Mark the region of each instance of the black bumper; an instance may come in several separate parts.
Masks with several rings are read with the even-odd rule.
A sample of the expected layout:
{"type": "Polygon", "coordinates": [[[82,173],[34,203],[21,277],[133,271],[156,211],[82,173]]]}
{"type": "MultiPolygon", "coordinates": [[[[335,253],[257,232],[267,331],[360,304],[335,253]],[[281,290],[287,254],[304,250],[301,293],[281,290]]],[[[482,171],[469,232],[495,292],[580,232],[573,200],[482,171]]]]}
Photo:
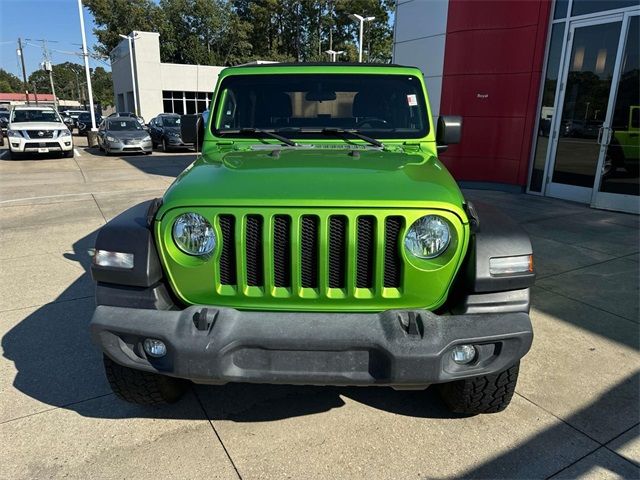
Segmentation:
{"type": "Polygon", "coordinates": [[[207,306],[193,306],[181,311],[165,311],[103,306],[98,306],[91,322],[92,339],[115,362],[135,369],[188,379],[198,383],[252,382],[257,383],[327,385],[388,385],[402,387],[418,387],[497,372],[510,366],[526,354],[532,344],[533,332],[528,314],[522,313],[440,316],[424,310],[389,311],[378,313],[349,313],[253,312],[207,306]],[[456,365],[451,358],[450,349],[457,344],[474,344],[478,351],[477,359],[469,365],[456,365]],[[167,346],[167,354],[162,358],[148,357],[141,346],[145,338],[161,339],[167,346]]]}

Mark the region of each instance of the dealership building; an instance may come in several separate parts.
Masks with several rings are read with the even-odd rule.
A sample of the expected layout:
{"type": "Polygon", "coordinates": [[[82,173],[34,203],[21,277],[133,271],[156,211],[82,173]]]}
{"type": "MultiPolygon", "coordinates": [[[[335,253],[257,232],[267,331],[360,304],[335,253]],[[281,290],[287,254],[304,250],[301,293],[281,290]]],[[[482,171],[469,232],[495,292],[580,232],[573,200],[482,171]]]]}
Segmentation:
{"type": "Polygon", "coordinates": [[[114,103],[118,112],[128,111],[136,112],[148,121],[160,113],[194,114],[208,109],[218,76],[223,67],[164,63],[160,62],[160,39],[158,33],[150,32],[134,31],[120,42],[110,53],[114,93],[114,103]]]}
{"type": "Polygon", "coordinates": [[[597,208],[639,213],[639,147],[640,81],[639,72],[640,8],[638,0],[529,0],[525,1],[461,0],[399,0],[396,6],[393,63],[418,66],[425,75],[434,117],[440,115],[461,115],[463,119],[462,143],[450,147],[442,158],[455,177],[464,184],[509,189],[585,203],[597,208]]]}

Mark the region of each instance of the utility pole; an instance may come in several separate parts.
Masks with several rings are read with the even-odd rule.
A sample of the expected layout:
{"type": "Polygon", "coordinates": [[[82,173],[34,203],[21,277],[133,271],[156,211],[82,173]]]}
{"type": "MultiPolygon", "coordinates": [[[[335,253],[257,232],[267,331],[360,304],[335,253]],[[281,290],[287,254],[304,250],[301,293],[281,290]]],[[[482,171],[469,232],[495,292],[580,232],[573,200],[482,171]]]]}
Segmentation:
{"type": "Polygon", "coordinates": [[[25,98],[28,105],[30,104],[29,97],[28,85],[25,66],[23,49],[22,44],[21,38],[18,38],[18,48],[17,53],[20,58],[21,62],[23,77],[24,86],[25,92],[25,98]]]}
{"type": "Polygon", "coordinates": [[[41,64],[42,69],[49,73],[49,77],[51,91],[54,99],[54,106],[57,111],[58,109],[58,99],[56,93],[52,70],[52,64],[50,56],[48,51],[47,44],[47,40],[43,39],[25,39],[28,41],[40,42],[42,44],[43,56],[43,61],[41,64]]]}
{"type": "Polygon", "coordinates": [[[49,56],[46,44],[46,40],[42,40],[43,51],[45,60],[44,64],[44,68],[49,74],[49,78],[52,92],[54,100],[54,105],[56,112],[58,109],[58,100],[56,94],[54,82],[53,77],[52,65],[49,56]]]}
{"type": "Polygon", "coordinates": [[[37,84],[34,80],[33,85],[34,93],[35,103],[37,105],[38,105],[38,101],[37,84]]]}

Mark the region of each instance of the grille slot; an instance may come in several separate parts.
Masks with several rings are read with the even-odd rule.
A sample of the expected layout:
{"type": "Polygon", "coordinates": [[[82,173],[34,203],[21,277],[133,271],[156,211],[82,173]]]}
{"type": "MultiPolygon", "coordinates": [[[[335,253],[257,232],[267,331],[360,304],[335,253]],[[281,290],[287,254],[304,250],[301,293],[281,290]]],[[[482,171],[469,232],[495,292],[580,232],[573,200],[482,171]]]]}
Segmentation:
{"type": "Polygon", "coordinates": [[[396,216],[392,216],[385,219],[385,239],[384,272],[384,286],[388,288],[399,288],[401,284],[401,259],[399,249],[400,231],[402,227],[402,217],[396,216]]]}
{"type": "Polygon", "coordinates": [[[273,253],[274,285],[277,287],[291,287],[291,220],[289,216],[281,215],[274,216],[273,235],[273,253]]]}
{"type": "Polygon", "coordinates": [[[264,282],[263,273],[262,236],[263,224],[262,217],[257,215],[248,215],[246,218],[245,250],[246,254],[246,264],[247,286],[263,286],[264,282]]]}
{"type": "Polygon", "coordinates": [[[318,238],[318,217],[309,215],[306,215],[301,218],[300,252],[301,256],[300,260],[301,272],[301,286],[304,288],[317,288],[319,283],[318,280],[318,249],[319,245],[318,238]]]}
{"type": "Polygon", "coordinates": [[[220,215],[219,219],[219,223],[222,236],[222,243],[219,267],[221,284],[226,285],[237,285],[236,264],[235,231],[235,217],[231,215],[220,215]]]}
{"type": "Polygon", "coordinates": [[[345,288],[346,284],[346,270],[347,224],[346,217],[342,216],[331,216],[329,222],[329,283],[329,288],[345,288]]]}
{"type": "Polygon", "coordinates": [[[47,138],[52,138],[54,137],[54,133],[57,133],[53,130],[26,130],[26,132],[28,136],[28,138],[32,139],[47,138]],[[39,135],[40,132],[42,132],[42,135],[39,135]]]}
{"type": "Polygon", "coordinates": [[[375,226],[375,218],[372,216],[360,216],[357,222],[357,254],[356,285],[357,288],[373,288],[374,258],[375,226]]]}

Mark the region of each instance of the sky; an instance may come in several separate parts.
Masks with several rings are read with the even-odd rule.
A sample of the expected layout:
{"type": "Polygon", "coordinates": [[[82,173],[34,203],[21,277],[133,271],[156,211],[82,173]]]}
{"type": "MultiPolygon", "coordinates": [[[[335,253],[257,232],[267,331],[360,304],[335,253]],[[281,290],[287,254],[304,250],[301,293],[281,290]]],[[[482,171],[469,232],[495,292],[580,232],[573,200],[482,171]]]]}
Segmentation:
{"type": "MultiPolygon", "coordinates": [[[[52,42],[48,43],[52,64],[68,61],[82,63],[82,57],[61,52],[74,52],[81,53],[81,36],[77,0],[0,0],[0,67],[22,78],[22,74],[19,59],[16,53],[18,37],[27,43],[23,45],[27,75],[39,68],[43,58],[41,42],[33,41],[26,41],[23,39],[45,39],[52,42]]],[[[93,18],[88,10],[84,8],[84,17],[88,48],[90,53],[96,41],[92,31],[94,27],[93,18]]],[[[109,62],[90,59],[91,68],[101,66],[110,71],[109,62]]]]}

